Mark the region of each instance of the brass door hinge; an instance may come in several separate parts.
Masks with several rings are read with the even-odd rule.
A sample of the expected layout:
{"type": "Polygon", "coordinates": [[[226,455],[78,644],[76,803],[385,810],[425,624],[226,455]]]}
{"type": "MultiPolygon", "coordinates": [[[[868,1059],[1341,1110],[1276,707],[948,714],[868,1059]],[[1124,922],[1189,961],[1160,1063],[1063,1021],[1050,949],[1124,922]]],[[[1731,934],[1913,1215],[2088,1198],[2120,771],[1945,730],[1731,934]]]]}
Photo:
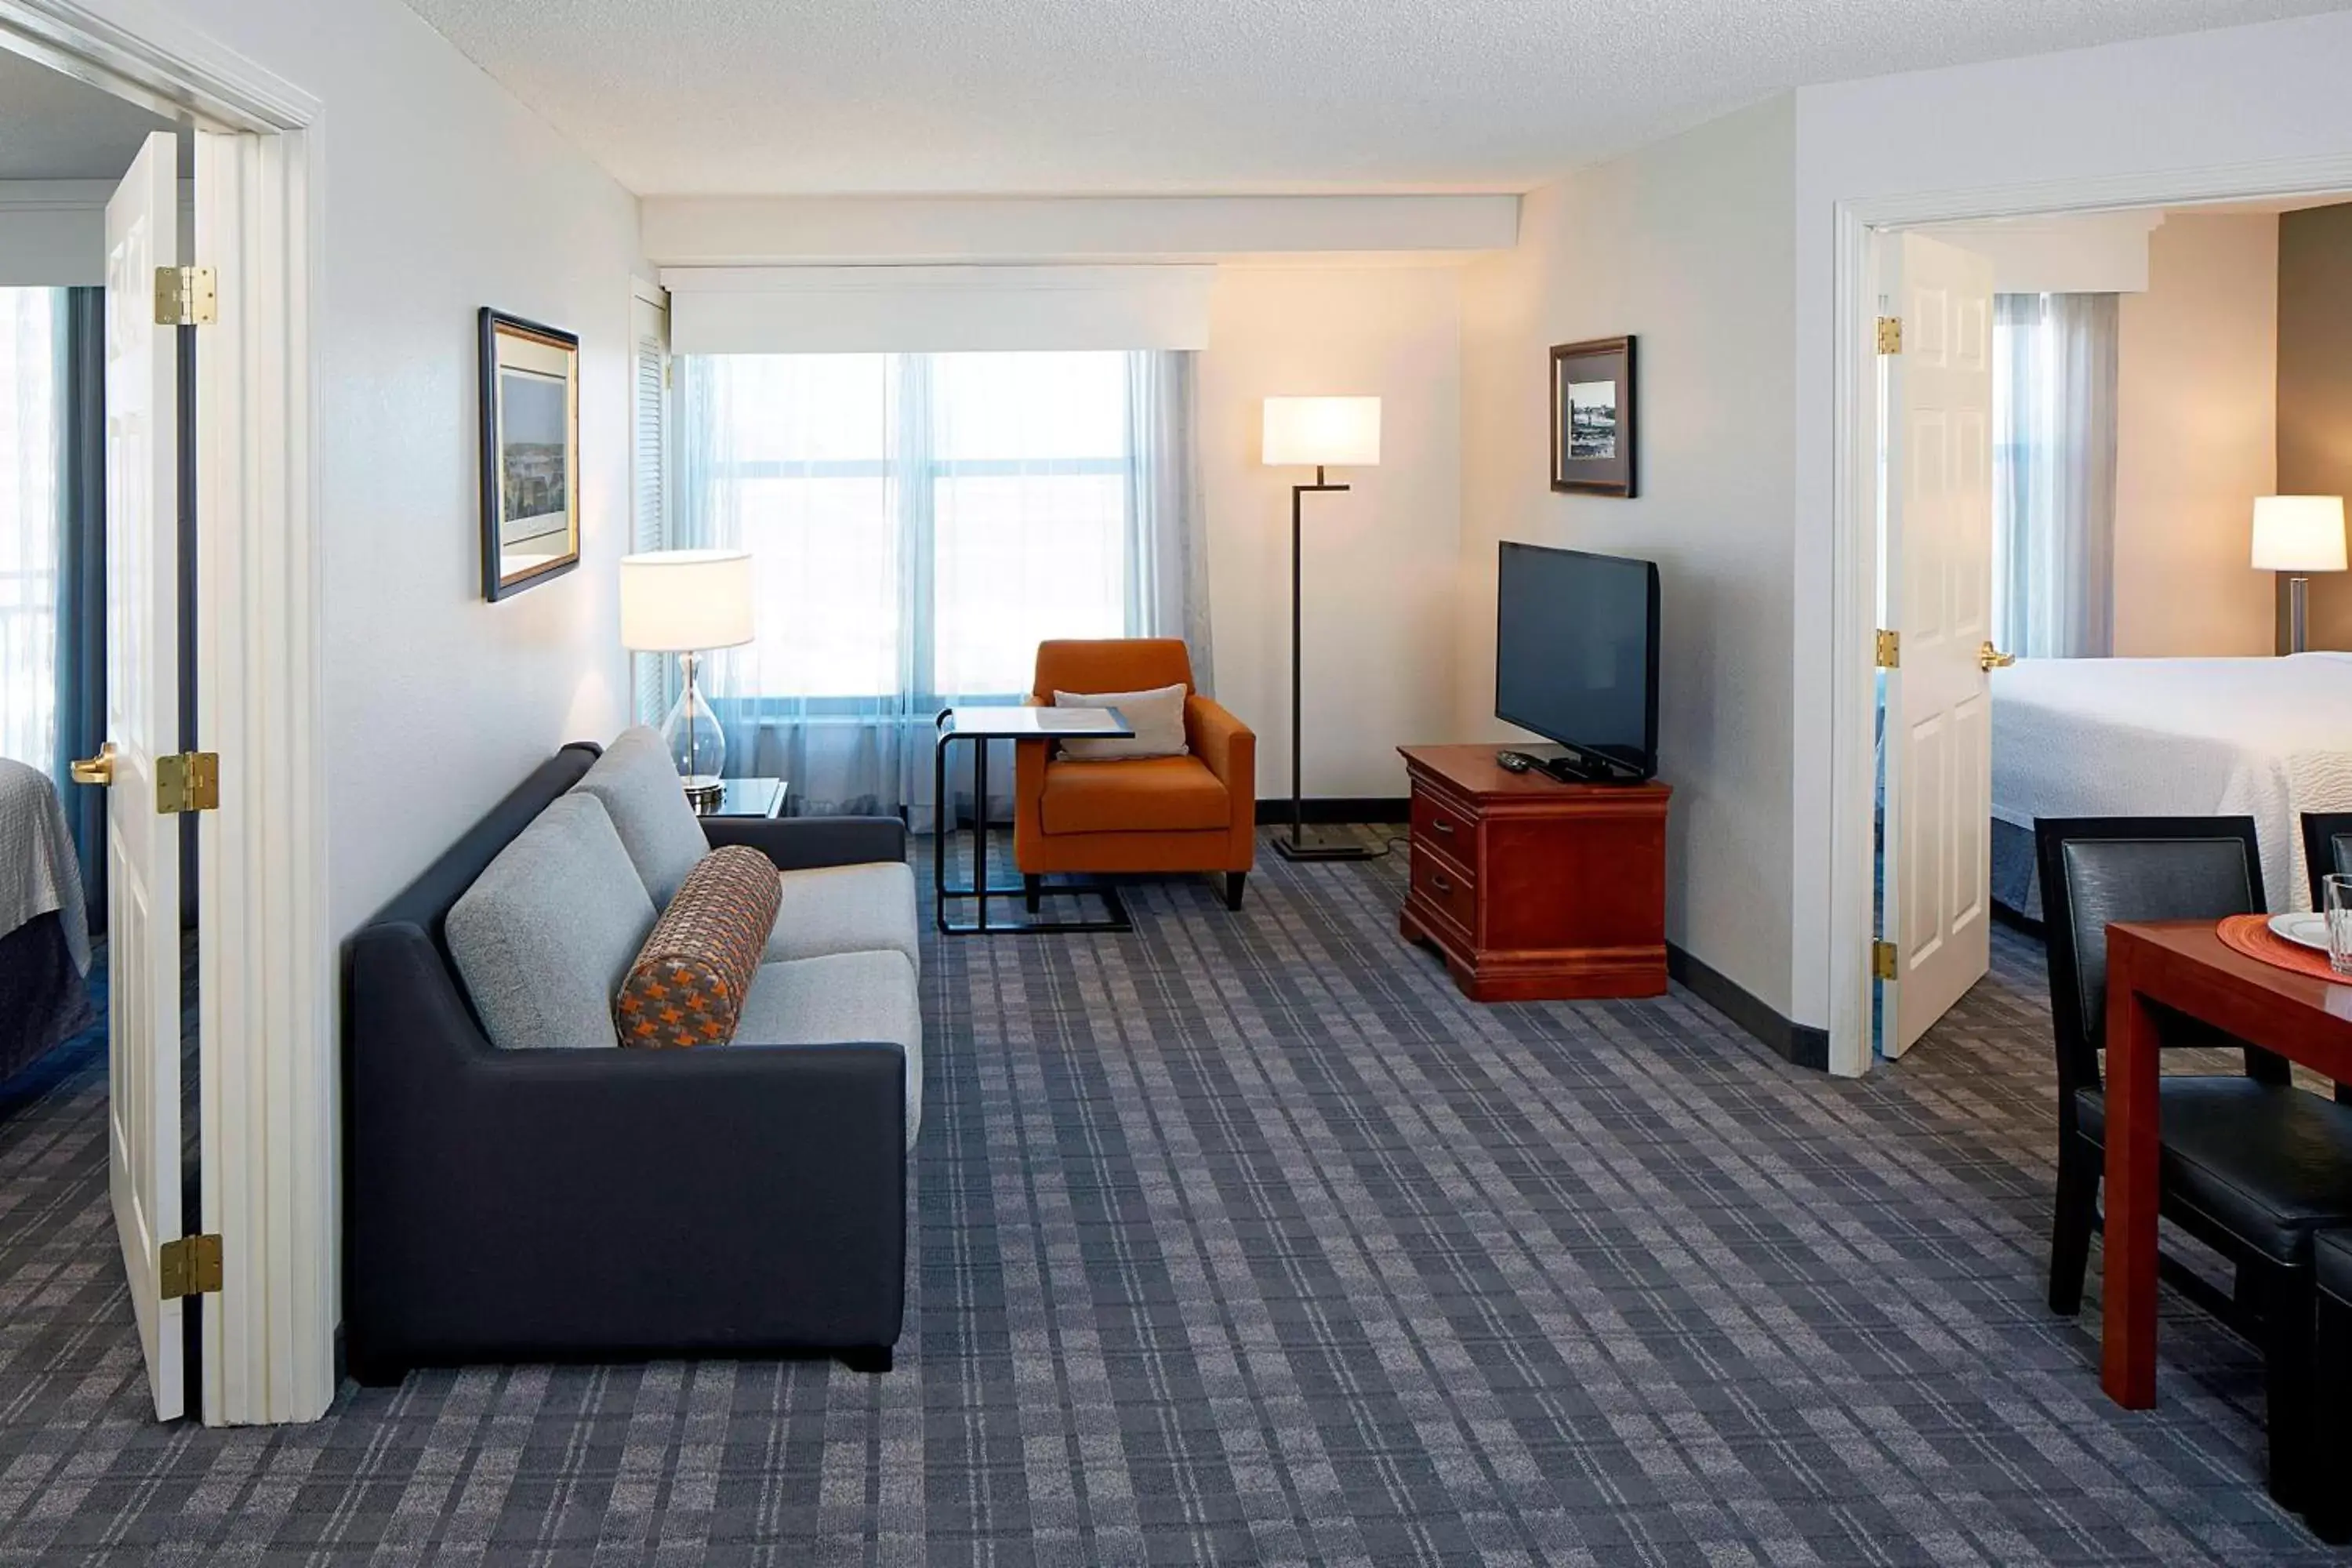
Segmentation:
{"type": "Polygon", "coordinates": [[[1894,355],[1902,353],[1903,331],[1901,318],[1893,316],[1881,316],[1876,319],[1876,353],[1882,355],[1894,355]]]}
{"type": "Polygon", "coordinates": [[[191,752],[156,757],[154,764],[158,814],[170,815],[217,810],[219,803],[219,764],[216,753],[191,752]]]}
{"type": "Polygon", "coordinates": [[[1881,669],[1893,669],[1900,667],[1900,636],[1898,631],[1881,629],[1875,633],[1875,667],[1881,669]]]}
{"type": "Polygon", "coordinates": [[[217,1234],[203,1233],[163,1243],[159,1249],[159,1277],[163,1299],[171,1300],[221,1291],[223,1281],[222,1237],[217,1234]]]}
{"type": "Polygon", "coordinates": [[[155,276],[155,323],[165,326],[199,326],[214,324],[217,318],[217,289],[215,270],[210,267],[158,267],[155,276]]]}
{"type": "Polygon", "coordinates": [[[1882,941],[1874,941],[1872,945],[1872,965],[1874,978],[1883,981],[1895,981],[1898,977],[1898,950],[1895,944],[1882,941]]]}

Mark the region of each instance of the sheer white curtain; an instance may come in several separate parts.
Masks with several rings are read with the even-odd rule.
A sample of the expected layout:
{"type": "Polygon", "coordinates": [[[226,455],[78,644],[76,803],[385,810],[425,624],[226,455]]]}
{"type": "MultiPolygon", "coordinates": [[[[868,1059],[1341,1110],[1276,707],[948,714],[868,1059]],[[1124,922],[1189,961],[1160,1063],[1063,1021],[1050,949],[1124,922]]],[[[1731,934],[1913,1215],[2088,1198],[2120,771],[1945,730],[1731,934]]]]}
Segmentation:
{"type": "Polygon", "coordinates": [[[1205,605],[1199,600],[1189,353],[1083,352],[1027,353],[707,355],[679,358],[672,445],[677,471],[671,543],[745,547],[756,557],[757,640],[706,663],[712,700],[730,735],[729,772],[785,776],[796,812],[906,812],[919,828],[929,826],[933,715],[950,701],[1016,699],[1028,691],[1037,642],[1049,637],[1186,633],[1190,619],[1205,645],[1205,605]]]}
{"type": "Polygon", "coordinates": [[[0,289],[0,754],[48,772],[56,748],[57,597],[60,523],[58,489],[61,453],[58,422],[58,291],[46,289],[0,289]]]}
{"type": "Polygon", "coordinates": [[[1992,606],[1995,641],[2005,651],[2030,658],[2103,658],[2113,650],[2113,574],[2116,431],[2117,296],[2107,294],[1998,295],[1994,338],[1994,555],[1992,606]]]}

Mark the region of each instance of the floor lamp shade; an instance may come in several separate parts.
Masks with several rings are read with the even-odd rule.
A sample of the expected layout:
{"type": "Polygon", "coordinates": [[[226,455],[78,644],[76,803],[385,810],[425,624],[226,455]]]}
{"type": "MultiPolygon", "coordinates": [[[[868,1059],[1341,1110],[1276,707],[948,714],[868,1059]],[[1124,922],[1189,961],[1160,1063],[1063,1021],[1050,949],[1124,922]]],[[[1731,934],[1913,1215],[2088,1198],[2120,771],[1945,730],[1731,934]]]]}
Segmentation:
{"type": "Polygon", "coordinates": [[[625,555],[619,564],[621,640],[632,651],[678,654],[683,676],[681,695],[662,725],[662,735],[688,799],[701,809],[716,806],[721,795],[726,747],[723,731],[698,683],[698,651],[752,642],[755,634],[752,557],[741,551],[688,550],[625,555]]]}
{"type": "Polygon", "coordinates": [[[1263,462],[1269,467],[1368,467],[1379,464],[1381,452],[1381,399],[1376,396],[1276,396],[1264,400],[1263,462]]]}

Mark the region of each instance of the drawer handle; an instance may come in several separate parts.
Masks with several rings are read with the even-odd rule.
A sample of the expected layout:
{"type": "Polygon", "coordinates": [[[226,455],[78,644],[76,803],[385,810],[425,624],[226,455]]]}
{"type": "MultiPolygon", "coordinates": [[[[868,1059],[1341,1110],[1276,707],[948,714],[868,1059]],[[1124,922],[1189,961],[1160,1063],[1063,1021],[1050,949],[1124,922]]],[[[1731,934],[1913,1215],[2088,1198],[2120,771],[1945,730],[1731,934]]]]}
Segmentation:
{"type": "Polygon", "coordinates": [[[1453,836],[1455,830],[1452,824],[1442,819],[1433,819],[1432,825],[1434,831],[1439,834],[1449,837],[1453,836]]]}
{"type": "Polygon", "coordinates": [[[1442,873],[1432,873],[1431,883],[1434,889],[1442,894],[1449,894],[1454,890],[1452,882],[1442,873]]]}

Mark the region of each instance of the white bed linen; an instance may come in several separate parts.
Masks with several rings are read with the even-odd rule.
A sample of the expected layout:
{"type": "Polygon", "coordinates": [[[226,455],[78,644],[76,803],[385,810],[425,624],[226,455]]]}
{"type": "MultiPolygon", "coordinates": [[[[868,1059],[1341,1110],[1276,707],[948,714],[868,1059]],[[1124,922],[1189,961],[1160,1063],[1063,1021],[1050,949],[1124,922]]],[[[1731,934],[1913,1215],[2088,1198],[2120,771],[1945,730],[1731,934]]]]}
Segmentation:
{"type": "Polygon", "coordinates": [[[75,968],[86,974],[89,963],[89,936],[79,865],[58,795],[47,776],[20,763],[0,757],[0,936],[43,914],[57,910],[75,968]]]}
{"type": "Polygon", "coordinates": [[[2282,658],[2026,659],[1992,676],[1992,816],[2030,830],[2036,817],[2167,815],[2251,815],[2257,824],[2266,894],[2274,912],[2310,908],[2299,818],[2305,812],[2352,810],[2352,653],[2315,652],[2282,658]]]}

